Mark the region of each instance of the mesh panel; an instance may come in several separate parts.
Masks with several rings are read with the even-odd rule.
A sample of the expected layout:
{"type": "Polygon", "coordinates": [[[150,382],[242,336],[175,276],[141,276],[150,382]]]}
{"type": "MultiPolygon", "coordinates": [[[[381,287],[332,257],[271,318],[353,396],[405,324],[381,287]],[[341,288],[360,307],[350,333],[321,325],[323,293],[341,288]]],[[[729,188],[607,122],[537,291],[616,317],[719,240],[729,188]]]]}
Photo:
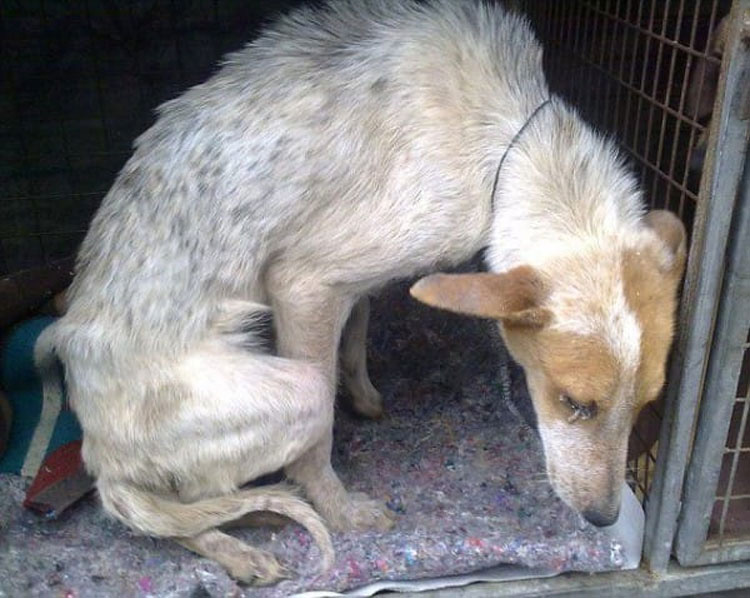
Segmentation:
{"type": "Polygon", "coordinates": [[[735,395],[735,403],[726,442],[717,491],[717,495],[712,512],[708,538],[709,544],[720,544],[726,541],[742,539],[746,540],[750,534],[750,423],[747,418],[750,411],[750,330],[743,349],[744,353],[738,385],[735,395]]]}

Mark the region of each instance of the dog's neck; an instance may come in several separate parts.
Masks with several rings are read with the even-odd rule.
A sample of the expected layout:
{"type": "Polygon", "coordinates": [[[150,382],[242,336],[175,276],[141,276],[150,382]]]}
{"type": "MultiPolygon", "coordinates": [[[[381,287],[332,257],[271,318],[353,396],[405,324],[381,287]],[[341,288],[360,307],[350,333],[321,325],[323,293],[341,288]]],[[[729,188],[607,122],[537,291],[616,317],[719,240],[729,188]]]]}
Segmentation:
{"type": "Polygon", "coordinates": [[[498,176],[487,257],[489,268],[495,271],[503,271],[522,264],[543,268],[552,260],[564,253],[588,252],[591,248],[616,249],[625,238],[632,238],[632,230],[641,228],[642,207],[635,180],[617,155],[614,145],[597,134],[560,100],[556,99],[539,112],[508,153],[498,176]]]}

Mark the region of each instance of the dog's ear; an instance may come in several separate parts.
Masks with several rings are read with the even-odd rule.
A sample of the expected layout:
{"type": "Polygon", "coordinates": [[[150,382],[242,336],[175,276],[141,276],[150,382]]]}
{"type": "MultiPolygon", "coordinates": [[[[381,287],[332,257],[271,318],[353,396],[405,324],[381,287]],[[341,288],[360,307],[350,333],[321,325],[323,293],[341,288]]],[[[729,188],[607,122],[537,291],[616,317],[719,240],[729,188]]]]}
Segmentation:
{"type": "Polygon", "coordinates": [[[670,252],[673,259],[669,269],[671,274],[678,278],[682,276],[686,260],[686,230],[681,220],[671,212],[666,210],[652,210],[646,214],[645,219],[646,225],[653,230],[666,246],[670,252]]]}
{"type": "Polygon", "coordinates": [[[411,287],[410,292],[413,297],[428,305],[462,314],[501,320],[508,325],[540,327],[547,323],[551,316],[550,312],[541,305],[547,294],[545,286],[539,274],[530,266],[520,266],[503,273],[439,274],[433,274],[421,279],[411,287]]]}

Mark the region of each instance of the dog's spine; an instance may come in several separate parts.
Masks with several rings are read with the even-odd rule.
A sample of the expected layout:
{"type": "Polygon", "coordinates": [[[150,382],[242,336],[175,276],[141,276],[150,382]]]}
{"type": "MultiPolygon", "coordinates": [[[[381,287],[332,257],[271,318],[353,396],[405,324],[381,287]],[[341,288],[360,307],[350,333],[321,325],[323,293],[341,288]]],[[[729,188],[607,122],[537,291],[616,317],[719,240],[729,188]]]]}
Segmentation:
{"type": "Polygon", "coordinates": [[[268,511],[288,517],[306,528],[316,542],[322,554],[322,571],[327,570],[333,563],[335,555],[329,532],[320,516],[302,498],[298,497],[290,486],[282,484],[242,490],[223,496],[201,500],[190,503],[183,503],[163,497],[132,485],[117,482],[113,483],[100,479],[97,485],[99,493],[107,511],[113,514],[131,527],[147,535],[166,537],[192,537],[210,529],[229,523],[251,512],[268,511]]]}

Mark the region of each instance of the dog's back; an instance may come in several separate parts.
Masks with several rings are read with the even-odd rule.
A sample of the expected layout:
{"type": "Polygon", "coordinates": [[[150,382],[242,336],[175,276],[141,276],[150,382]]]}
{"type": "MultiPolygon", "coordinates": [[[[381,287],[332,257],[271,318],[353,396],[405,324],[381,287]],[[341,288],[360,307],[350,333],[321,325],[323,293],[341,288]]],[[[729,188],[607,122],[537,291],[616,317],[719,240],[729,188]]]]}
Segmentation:
{"type": "Polygon", "coordinates": [[[302,261],[311,275],[323,272],[329,284],[359,284],[363,273],[382,281],[443,261],[457,262],[485,243],[490,210],[486,199],[487,175],[479,170],[477,161],[493,161],[500,148],[485,147],[486,129],[511,130],[524,113],[515,95],[543,90],[540,50],[524,21],[498,10],[472,9],[473,3],[439,1],[436,8],[385,0],[336,2],[330,11],[301,10],[281,20],[247,48],[231,56],[214,77],[161,107],[157,123],[137,140],[135,152],[115,182],[94,219],[80,252],[76,280],[69,294],[70,321],[95,319],[107,327],[129,327],[129,336],[161,352],[178,352],[202,337],[222,300],[235,298],[262,303],[266,300],[262,276],[271,261],[302,261]],[[493,124],[475,122],[490,106],[499,119],[493,124]],[[380,252],[385,237],[389,242],[389,256],[370,257],[380,252]]]}

